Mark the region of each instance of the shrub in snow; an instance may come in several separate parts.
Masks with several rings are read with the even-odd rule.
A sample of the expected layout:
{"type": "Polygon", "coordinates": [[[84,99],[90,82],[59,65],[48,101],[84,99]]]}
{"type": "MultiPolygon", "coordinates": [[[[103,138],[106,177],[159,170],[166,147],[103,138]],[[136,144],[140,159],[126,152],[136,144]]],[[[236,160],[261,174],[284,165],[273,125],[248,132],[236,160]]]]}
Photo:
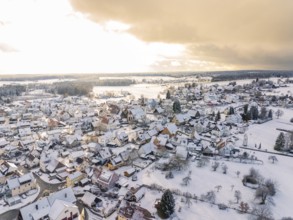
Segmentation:
{"type": "Polygon", "coordinates": [[[174,178],[174,176],[172,172],[173,171],[171,171],[167,172],[167,174],[165,176],[166,179],[170,179],[174,178]]]}
{"type": "Polygon", "coordinates": [[[228,169],[228,167],[225,163],[222,167],[223,174],[226,174],[228,169]]]}
{"type": "Polygon", "coordinates": [[[271,210],[269,206],[259,206],[261,207],[256,207],[252,210],[252,214],[251,219],[254,220],[271,220],[273,219],[273,215],[271,210]]]}
{"type": "Polygon", "coordinates": [[[245,213],[247,213],[248,209],[249,211],[249,206],[246,202],[245,204],[243,201],[240,203],[240,207],[239,205],[240,212],[245,213]]]}
{"type": "Polygon", "coordinates": [[[201,200],[212,203],[213,204],[215,203],[216,199],[216,195],[214,191],[210,191],[205,194],[201,195],[201,200]]]}
{"type": "Polygon", "coordinates": [[[216,171],[220,164],[218,163],[220,162],[214,162],[212,165],[212,170],[215,171],[216,171]]]}
{"type": "Polygon", "coordinates": [[[229,207],[227,205],[220,203],[219,205],[218,203],[218,208],[221,210],[225,210],[229,207]]]}
{"type": "Polygon", "coordinates": [[[273,156],[269,156],[268,159],[269,160],[273,163],[277,162],[278,160],[276,156],[272,155],[273,156]]]}
{"type": "Polygon", "coordinates": [[[258,184],[261,184],[259,183],[263,182],[263,178],[257,170],[253,168],[251,168],[249,174],[244,176],[242,181],[243,183],[243,185],[253,187],[251,188],[256,188],[258,184]]]}
{"type": "Polygon", "coordinates": [[[281,109],[278,109],[275,113],[275,114],[277,118],[278,120],[280,116],[281,117],[284,113],[281,109]]]}

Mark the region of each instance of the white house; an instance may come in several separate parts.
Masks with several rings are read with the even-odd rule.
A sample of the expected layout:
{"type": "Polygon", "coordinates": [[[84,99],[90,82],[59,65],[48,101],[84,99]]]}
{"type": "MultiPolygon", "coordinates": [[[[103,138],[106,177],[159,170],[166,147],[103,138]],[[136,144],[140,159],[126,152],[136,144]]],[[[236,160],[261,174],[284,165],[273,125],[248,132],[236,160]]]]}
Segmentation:
{"type": "Polygon", "coordinates": [[[13,197],[16,196],[20,195],[29,191],[36,188],[36,182],[32,174],[31,173],[27,173],[20,177],[12,179],[8,179],[7,182],[8,188],[10,192],[13,197]]]}

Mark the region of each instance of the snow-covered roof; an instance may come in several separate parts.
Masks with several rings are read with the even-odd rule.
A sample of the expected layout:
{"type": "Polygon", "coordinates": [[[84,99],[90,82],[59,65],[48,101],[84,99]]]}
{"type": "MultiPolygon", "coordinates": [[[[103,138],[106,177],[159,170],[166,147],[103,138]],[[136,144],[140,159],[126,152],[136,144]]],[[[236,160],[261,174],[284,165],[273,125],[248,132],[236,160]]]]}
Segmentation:
{"type": "Polygon", "coordinates": [[[35,202],[24,207],[20,209],[21,217],[22,215],[23,220],[27,220],[40,219],[40,218],[48,215],[50,210],[50,204],[47,198],[43,198],[39,200],[38,200],[35,202]]]}
{"type": "Polygon", "coordinates": [[[97,196],[89,192],[85,192],[84,196],[81,198],[82,202],[86,205],[90,207],[91,207],[92,203],[94,202],[97,197],[97,196]]]}
{"type": "Polygon", "coordinates": [[[79,171],[77,171],[73,173],[68,176],[69,179],[72,180],[73,180],[81,176],[82,175],[84,175],[79,171]]]}
{"type": "Polygon", "coordinates": [[[49,215],[50,219],[57,219],[66,207],[71,207],[73,206],[77,208],[77,206],[69,202],[57,199],[58,200],[55,200],[50,210],[49,215]]]}
{"type": "Polygon", "coordinates": [[[181,146],[177,146],[179,147],[176,147],[176,155],[182,158],[185,158],[186,160],[188,152],[187,151],[186,147],[181,146]]]}
{"type": "Polygon", "coordinates": [[[73,188],[67,187],[69,188],[66,188],[52,194],[48,197],[48,202],[49,200],[50,205],[53,205],[54,201],[58,199],[64,201],[68,201],[66,202],[72,203],[76,202],[76,198],[72,189],[73,188]]]}
{"type": "Polygon", "coordinates": [[[171,134],[175,134],[177,131],[177,126],[173,123],[167,123],[169,124],[165,124],[167,125],[165,126],[171,134]]]}

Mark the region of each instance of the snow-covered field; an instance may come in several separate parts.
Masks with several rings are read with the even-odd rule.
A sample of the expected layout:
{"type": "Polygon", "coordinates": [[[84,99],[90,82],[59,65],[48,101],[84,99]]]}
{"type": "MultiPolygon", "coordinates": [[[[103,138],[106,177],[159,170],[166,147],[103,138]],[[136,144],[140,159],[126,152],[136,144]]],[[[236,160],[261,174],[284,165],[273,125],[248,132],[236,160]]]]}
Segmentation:
{"type": "Polygon", "coordinates": [[[44,80],[39,80],[31,81],[33,80],[21,81],[1,81],[0,79],[0,86],[14,84],[18,84],[23,85],[37,83],[47,84],[51,84],[57,82],[69,81],[73,81],[75,79],[48,79],[44,80]]]}
{"type": "Polygon", "coordinates": [[[123,86],[97,86],[93,88],[93,92],[96,94],[103,94],[107,92],[121,93],[122,91],[126,92],[126,91],[131,93],[136,98],[140,98],[141,96],[142,95],[147,98],[157,98],[158,94],[159,94],[166,89],[166,86],[165,86],[158,84],[135,84],[127,87],[123,86]]]}
{"type": "MultiPolygon", "coordinates": [[[[279,119],[275,118],[271,121],[267,122],[263,124],[256,124],[250,125],[249,130],[246,132],[248,136],[248,147],[254,148],[256,143],[257,147],[258,147],[261,142],[261,149],[270,151],[274,151],[274,147],[275,141],[280,132],[281,131],[279,131],[275,129],[280,128],[289,130],[293,130],[293,123],[290,123],[290,120],[293,116],[293,110],[291,109],[280,108],[268,107],[271,109],[275,112],[277,109],[281,109],[284,113],[279,119]]],[[[242,145],[243,141],[243,135],[238,135],[239,140],[237,144],[242,145]]]]}
{"type": "MultiPolygon", "coordinates": [[[[149,185],[155,183],[165,188],[174,189],[178,189],[183,192],[189,192],[198,196],[206,193],[211,190],[216,191],[216,203],[223,203],[232,207],[238,208],[240,206],[236,202],[234,195],[235,190],[240,190],[242,197],[241,201],[247,202],[252,209],[257,203],[254,199],[254,190],[253,190],[242,185],[242,176],[249,173],[249,169],[253,167],[259,171],[266,179],[270,178],[276,181],[279,189],[277,193],[274,197],[275,206],[272,206],[272,210],[275,218],[279,219],[285,216],[293,216],[293,212],[291,203],[293,196],[293,190],[291,180],[293,180],[293,162],[292,164],[293,158],[284,156],[277,156],[279,161],[276,165],[268,161],[269,154],[260,152],[250,152],[265,163],[262,165],[256,165],[233,162],[223,160],[219,163],[224,163],[228,166],[228,170],[227,174],[223,174],[221,168],[214,172],[211,168],[212,159],[206,167],[200,168],[196,167],[196,162],[190,162],[189,168],[183,172],[174,172],[174,178],[169,180],[165,178],[165,172],[157,170],[151,170],[149,175],[146,170],[151,169],[151,167],[141,172],[139,176],[143,184],[149,185]],[[191,183],[187,186],[182,186],[182,178],[188,175],[189,170],[191,173],[191,183]],[[223,187],[217,192],[216,186],[221,185],[223,187]],[[236,172],[240,170],[240,175],[238,179],[236,172]]],[[[196,219],[247,219],[247,215],[241,215],[232,210],[228,212],[219,210],[217,206],[212,207],[201,202],[195,203],[195,201],[189,209],[186,204],[180,204],[180,199],[176,199],[178,204],[176,210],[180,205],[182,208],[182,213],[176,213],[182,219],[189,219],[186,217],[196,217],[196,219]],[[221,218],[217,218],[216,216],[221,216],[221,218]]],[[[152,201],[160,197],[157,193],[152,201]]],[[[146,201],[146,205],[150,203],[146,201]]]]}

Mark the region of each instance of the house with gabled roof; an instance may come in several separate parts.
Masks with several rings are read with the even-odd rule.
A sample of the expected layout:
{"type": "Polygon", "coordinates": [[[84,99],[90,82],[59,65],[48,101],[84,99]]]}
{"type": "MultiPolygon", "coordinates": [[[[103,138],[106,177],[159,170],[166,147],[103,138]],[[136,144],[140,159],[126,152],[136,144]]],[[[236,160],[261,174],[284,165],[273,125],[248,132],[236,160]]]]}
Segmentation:
{"type": "Polygon", "coordinates": [[[122,131],[120,132],[116,132],[115,136],[117,137],[114,137],[114,141],[117,145],[118,146],[122,146],[128,143],[128,134],[125,133],[127,132],[122,131]]]}
{"type": "Polygon", "coordinates": [[[158,137],[157,135],[153,141],[154,144],[158,147],[165,147],[168,141],[169,137],[168,135],[160,134],[158,137]]]}
{"type": "Polygon", "coordinates": [[[100,125],[99,129],[105,132],[106,131],[113,130],[118,127],[119,122],[115,120],[112,116],[108,116],[109,115],[105,116],[102,116],[104,117],[100,118],[100,125]]]}
{"type": "Polygon", "coordinates": [[[121,205],[120,210],[119,208],[117,219],[120,220],[134,220],[138,219],[143,220],[150,220],[154,219],[154,217],[148,210],[144,208],[131,203],[128,203],[128,202],[123,205],[121,205]]]}
{"type": "Polygon", "coordinates": [[[130,202],[137,202],[139,201],[144,197],[145,193],[145,189],[142,187],[136,187],[138,188],[131,187],[129,191],[126,194],[124,198],[126,200],[130,202]]]}
{"type": "Polygon", "coordinates": [[[161,134],[165,134],[169,135],[169,137],[175,136],[177,132],[177,130],[178,130],[176,125],[173,123],[167,123],[161,133],[161,134]]]}
{"type": "Polygon", "coordinates": [[[115,172],[104,170],[101,167],[99,168],[94,169],[94,175],[93,182],[94,182],[103,190],[108,190],[115,186],[115,183],[119,180],[119,176],[115,172]]]}
{"type": "Polygon", "coordinates": [[[111,150],[107,147],[105,147],[101,148],[98,152],[98,156],[97,156],[100,160],[102,164],[106,164],[104,163],[106,162],[111,158],[113,154],[111,150]]]}
{"type": "Polygon", "coordinates": [[[115,170],[124,165],[125,164],[120,155],[116,156],[110,159],[108,163],[107,164],[107,168],[108,166],[109,170],[115,170]]]}
{"type": "Polygon", "coordinates": [[[155,152],[156,148],[155,144],[153,142],[149,142],[141,146],[139,150],[138,149],[138,154],[141,156],[145,156],[149,154],[151,154],[155,152]]]}
{"type": "Polygon", "coordinates": [[[7,179],[12,174],[16,173],[18,169],[18,167],[14,164],[13,163],[2,160],[0,160],[0,184],[3,184],[4,185],[7,179]]]}
{"type": "Polygon", "coordinates": [[[178,126],[183,124],[187,122],[190,118],[189,115],[185,114],[177,114],[173,117],[172,122],[174,123],[178,126]]]}
{"type": "Polygon", "coordinates": [[[138,121],[144,118],[145,116],[146,115],[144,110],[139,106],[133,106],[132,108],[128,109],[128,113],[127,116],[128,122],[133,122],[138,121]]]}
{"type": "Polygon", "coordinates": [[[68,219],[77,220],[80,215],[79,211],[76,205],[76,198],[72,189],[70,188],[66,188],[41,199],[34,202],[20,209],[20,219],[25,220],[39,220],[43,219],[58,220],[68,219]]]}
{"type": "Polygon", "coordinates": [[[131,149],[127,149],[119,153],[119,154],[124,162],[132,161],[138,158],[139,157],[138,150],[138,149],[133,148],[131,149]]]}
{"type": "Polygon", "coordinates": [[[63,219],[70,220],[68,219],[76,220],[74,219],[78,220],[80,215],[78,207],[75,204],[64,201],[57,199],[56,199],[51,207],[49,212],[49,216],[50,220],[65,220],[63,219]]]}
{"type": "Polygon", "coordinates": [[[85,177],[85,174],[79,171],[77,171],[67,176],[66,181],[67,188],[68,187],[72,187],[81,180],[85,177]]]}
{"type": "Polygon", "coordinates": [[[102,207],[103,203],[101,199],[100,199],[95,195],[89,192],[85,192],[84,196],[81,199],[81,200],[83,203],[85,205],[90,208],[94,209],[95,211],[95,208],[102,207]]]}
{"type": "Polygon", "coordinates": [[[12,196],[12,197],[20,195],[29,191],[36,188],[37,186],[35,179],[31,173],[27,173],[19,177],[7,180],[7,184],[9,191],[12,196]]]}

